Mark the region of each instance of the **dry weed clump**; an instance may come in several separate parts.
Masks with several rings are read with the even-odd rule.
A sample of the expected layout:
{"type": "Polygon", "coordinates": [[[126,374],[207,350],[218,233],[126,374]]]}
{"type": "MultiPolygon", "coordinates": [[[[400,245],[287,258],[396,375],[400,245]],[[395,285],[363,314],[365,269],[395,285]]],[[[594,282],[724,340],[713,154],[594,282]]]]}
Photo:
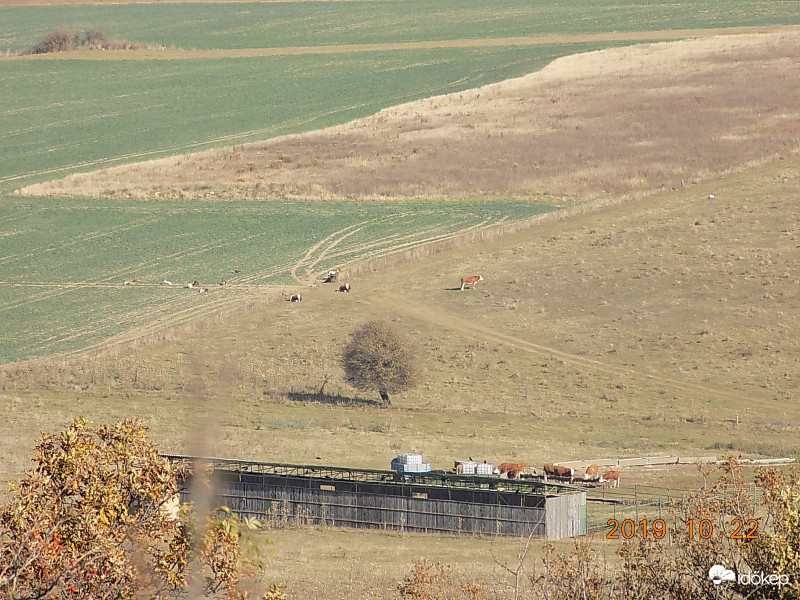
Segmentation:
{"type": "Polygon", "coordinates": [[[778,33],[740,35],[611,49],[559,59],[540,72],[506,82],[390,108],[368,118],[318,132],[110,169],[25,188],[23,194],[188,199],[220,198],[257,199],[435,198],[487,194],[545,194],[582,200],[613,195],[638,195],[678,188],[796,152],[800,146],[800,89],[800,66],[794,58],[800,51],[800,31],[789,30],[778,33]]]}
{"type": "Polygon", "coordinates": [[[102,30],[95,28],[78,33],[66,29],[58,28],[46,35],[41,41],[31,48],[19,51],[18,55],[44,54],[82,50],[135,50],[147,48],[151,49],[155,47],[112,39],[108,39],[102,30]]]}

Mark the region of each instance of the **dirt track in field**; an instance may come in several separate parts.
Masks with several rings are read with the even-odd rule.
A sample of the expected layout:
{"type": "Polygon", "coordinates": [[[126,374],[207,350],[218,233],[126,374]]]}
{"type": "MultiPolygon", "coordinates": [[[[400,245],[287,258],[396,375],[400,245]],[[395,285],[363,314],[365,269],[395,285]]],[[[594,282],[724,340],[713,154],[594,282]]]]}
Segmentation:
{"type": "Polygon", "coordinates": [[[710,37],[748,33],[773,33],[793,30],[788,26],[764,26],[748,28],[695,29],[565,35],[424,41],[364,44],[354,44],[245,49],[217,49],[213,50],[171,49],[109,50],[81,50],[70,52],[17,56],[10,55],[0,56],[0,60],[68,60],[72,59],[117,61],[122,60],[208,59],[243,58],[316,54],[327,54],[456,48],[477,48],[603,42],[651,42],[710,37]]]}

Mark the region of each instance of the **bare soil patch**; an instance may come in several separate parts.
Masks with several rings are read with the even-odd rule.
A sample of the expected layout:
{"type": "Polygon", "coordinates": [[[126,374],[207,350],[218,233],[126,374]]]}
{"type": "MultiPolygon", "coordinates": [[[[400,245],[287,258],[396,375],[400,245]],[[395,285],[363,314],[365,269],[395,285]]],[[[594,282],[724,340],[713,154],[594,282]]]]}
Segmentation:
{"type": "Polygon", "coordinates": [[[796,153],[800,145],[800,28],[785,28],[775,33],[737,35],[652,44],[594,52],[559,59],[540,72],[471,91],[432,98],[387,109],[371,117],[318,132],[99,171],[22,189],[23,194],[193,199],[205,197],[209,190],[232,199],[302,198],[311,200],[374,197],[455,197],[478,194],[549,195],[584,200],[609,196],[641,195],[681,187],[796,153]]]}

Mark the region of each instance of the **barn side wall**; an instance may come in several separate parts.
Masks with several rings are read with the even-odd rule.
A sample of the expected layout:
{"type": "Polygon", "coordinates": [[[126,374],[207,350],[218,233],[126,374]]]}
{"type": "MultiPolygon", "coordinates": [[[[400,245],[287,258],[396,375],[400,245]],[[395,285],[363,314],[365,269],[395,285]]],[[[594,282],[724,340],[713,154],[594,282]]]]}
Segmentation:
{"type": "Polygon", "coordinates": [[[585,525],[581,531],[581,505],[585,509],[585,493],[577,493],[550,497],[493,490],[449,488],[391,483],[342,481],[300,477],[281,477],[259,474],[226,472],[216,474],[216,502],[228,507],[240,516],[254,517],[261,520],[421,532],[479,534],[522,537],[532,534],[536,538],[553,539],[585,532],[585,525]],[[570,519],[571,523],[562,523],[561,519],[570,519]]]}
{"type": "Polygon", "coordinates": [[[554,540],[569,537],[574,537],[587,534],[586,505],[586,496],[584,492],[580,494],[568,494],[548,497],[546,501],[546,525],[547,539],[554,540]]]}

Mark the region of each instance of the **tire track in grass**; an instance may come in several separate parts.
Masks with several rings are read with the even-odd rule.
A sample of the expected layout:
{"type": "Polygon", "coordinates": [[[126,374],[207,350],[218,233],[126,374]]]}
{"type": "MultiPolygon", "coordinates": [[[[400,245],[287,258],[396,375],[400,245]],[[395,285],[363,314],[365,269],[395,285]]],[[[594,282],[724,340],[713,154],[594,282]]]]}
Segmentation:
{"type": "MultiPolygon", "coordinates": [[[[131,325],[117,336],[126,336],[132,340],[148,335],[151,331],[158,331],[169,328],[176,315],[187,315],[188,319],[200,318],[209,312],[215,310],[216,305],[232,303],[236,299],[220,299],[210,306],[208,304],[198,307],[197,301],[191,300],[189,294],[196,297],[200,294],[187,292],[185,301],[171,303],[172,308],[168,310],[160,310],[154,315],[153,306],[149,305],[138,310],[112,314],[99,319],[92,319],[92,328],[77,328],[65,326],[60,330],[75,331],[70,335],[60,335],[52,336],[46,340],[51,343],[37,344],[40,351],[48,349],[90,335],[94,331],[110,326],[123,320],[131,325]],[[181,310],[175,311],[176,304],[182,306],[181,310]],[[161,315],[161,319],[153,320],[157,315],[161,315]]],[[[84,352],[86,348],[75,351],[77,353],[84,352]]],[[[102,346],[104,341],[97,344],[102,346]]]]}
{"type": "Polygon", "coordinates": [[[382,257],[393,253],[414,248],[423,245],[449,239],[468,231],[483,227],[488,220],[486,220],[478,224],[452,232],[444,233],[440,235],[413,241],[379,250],[359,256],[354,260],[360,261],[365,260],[369,260],[382,257]]]}
{"type": "MultiPolygon", "coordinates": [[[[626,366],[587,358],[566,352],[554,347],[525,340],[456,316],[451,313],[445,314],[438,311],[433,304],[422,306],[402,296],[392,297],[392,311],[403,312],[421,321],[432,323],[446,330],[455,331],[469,331],[477,338],[481,338],[485,341],[499,343],[541,356],[555,358],[580,369],[585,369],[613,377],[636,379],[659,384],[666,388],[683,392],[689,392],[720,400],[736,400],[746,403],[752,401],[752,396],[735,391],[716,388],[690,382],[676,380],[665,376],[646,372],[626,366]]],[[[363,302],[374,305],[378,303],[372,298],[365,298],[363,302]]]]}
{"type": "Polygon", "coordinates": [[[142,338],[182,326],[220,311],[234,306],[244,301],[250,301],[263,296],[262,294],[247,294],[249,295],[221,299],[199,307],[195,305],[180,311],[171,313],[159,322],[147,324],[142,327],[128,329],[118,334],[82,348],[64,353],[65,356],[74,356],[98,349],[103,349],[135,341],[142,338]]]}
{"type": "Polygon", "coordinates": [[[96,167],[113,166],[117,164],[138,161],[155,156],[168,156],[174,154],[182,154],[189,150],[203,147],[214,146],[227,142],[235,142],[256,136],[271,136],[280,131],[309,125],[320,119],[340,113],[370,106],[374,103],[365,102],[349,106],[337,108],[302,119],[297,119],[268,127],[251,130],[178,145],[169,146],[158,149],[147,150],[75,163],[0,177],[0,185],[22,179],[65,172],[90,167],[96,167]]]}
{"type": "Polygon", "coordinates": [[[318,255],[316,259],[309,263],[302,265],[305,272],[306,282],[311,278],[313,269],[323,260],[324,260],[331,250],[344,241],[349,237],[358,233],[365,229],[367,225],[363,225],[337,238],[323,249],[318,255]]]}
{"type": "MultiPolygon", "coordinates": [[[[77,287],[119,287],[122,283],[111,284],[110,281],[121,278],[118,271],[111,272],[107,271],[96,275],[94,281],[70,283],[57,283],[53,284],[57,289],[46,291],[40,294],[34,294],[22,299],[13,300],[9,303],[0,304],[0,313],[22,307],[37,302],[45,301],[70,292],[77,287]]],[[[151,268],[166,260],[176,260],[198,255],[212,250],[256,238],[267,233],[263,232],[216,245],[212,248],[191,248],[165,256],[162,256],[124,267],[129,272],[151,268]]],[[[159,222],[160,218],[151,222],[159,222]]],[[[158,285],[154,283],[150,285],[158,285]]]]}
{"type": "Polygon", "coordinates": [[[113,235],[134,229],[135,228],[156,223],[162,220],[161,216],[142,219],[138,221],[128,222],[102,230],[97,230],[73,237],[68,241],[63,242],[55,246],[39,249],[34,252],[30,252],[26,254],[11,254],[0,257],[0,266],[9,261],[26,260],[34,257],[38,257],[48,253],[61,251],[78,244],[89,242],[108,235],[113,235]]]}
{"type": "Polygon", "coordinates": [[[356,228],[361,229],[368,224],[378,219],[370,219],[365,221],[351,225],[335,232],[327,236],[309,248],[304,256],[291,267],[290,272],[292,279],[299,283],[305,283],[298,275],[298,271],[306,266],[312,259],[315,253],[327,243],[338,243],[337,239],[342,236],[346,237],[353,234],[348,232],[356,228]]]}
{"type": "MultiPolygon", "coordinates": [[[[176,323],[188,322],[200,318],[223,307],[259,297],[260,293],[238,293],[228,289],[202,294],[197,291],[189,291],[184,288],[174,289],[173,299],[168,302],[150,303],[138,309],[123,309],[116,313],[106,313],[101,317],[92,317],[91,322],[91,329],[75,328],[72,323],[52,330],[57,333],[75,331],[70,335],[57,334],[46,338],[36,345],[39,351],[83,337],[95,330],[104,328],[120,322],[130,323],[129,327],[113,338],[124,336],[128,339],[134,340],[149,334],[171,328],[176,323]],[[205,298],[212,298],[210,302],[205,298]]],[[[106,344],[110,338],[105,338],[90,347],[100,347],[106,344]]],[[[81,348],[72,353],[83,353],[87,348],[81,348]]],[[[150,284],[152,288],[160,285],[150,284]]],[[[131,288],[129,291],[133,293],[135,288],[131,288]]]]}

